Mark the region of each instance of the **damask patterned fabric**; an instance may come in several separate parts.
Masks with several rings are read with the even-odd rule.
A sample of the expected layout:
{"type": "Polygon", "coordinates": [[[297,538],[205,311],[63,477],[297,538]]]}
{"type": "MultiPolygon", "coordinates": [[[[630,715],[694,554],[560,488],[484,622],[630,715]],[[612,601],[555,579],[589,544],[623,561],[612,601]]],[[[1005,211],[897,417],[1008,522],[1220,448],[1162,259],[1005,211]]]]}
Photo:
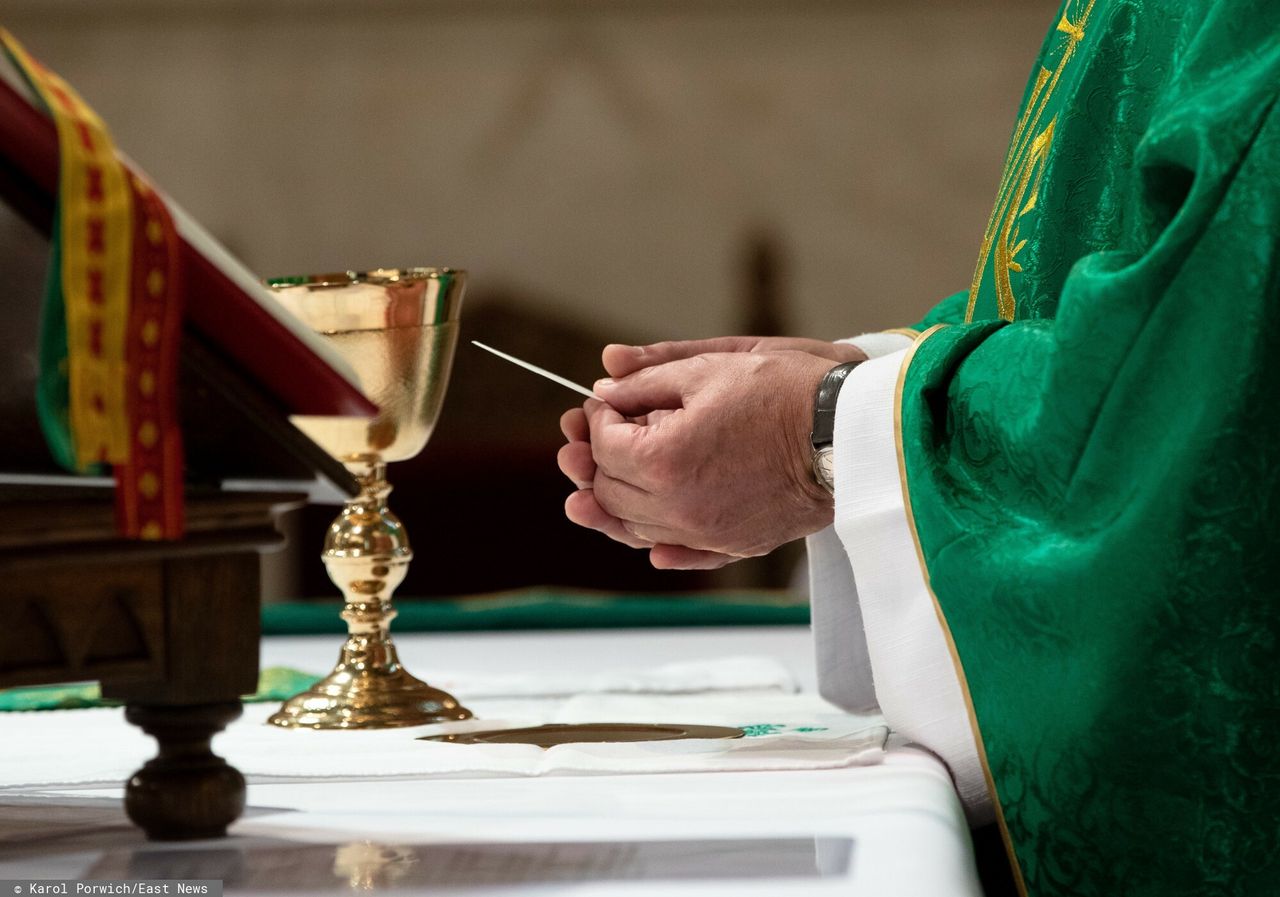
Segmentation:
{"type": "Polygon", "coordinates": [[[904,370],[899,403],[900,449],[911,513],[930,584],[952,638],[995,793],[1027,891],[1033,895],[1280,895],[1280,331],[1280,3],[1275,0],[1066,0],[1032,74],[970,291],[946,299],[922,325],[944,324],[921,338],[904,370]]]}

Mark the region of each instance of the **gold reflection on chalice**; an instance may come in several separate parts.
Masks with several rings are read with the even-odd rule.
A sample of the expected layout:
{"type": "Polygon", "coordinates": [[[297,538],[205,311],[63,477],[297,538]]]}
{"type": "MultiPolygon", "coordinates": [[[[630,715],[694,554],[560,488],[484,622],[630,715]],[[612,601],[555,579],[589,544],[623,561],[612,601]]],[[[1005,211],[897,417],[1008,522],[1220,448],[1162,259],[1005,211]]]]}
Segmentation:
{"type": "Polygon", "coordinates": [[[456,344],[465,272],[441,268],[408,268],[272,279],[267,284],[283,306],[311,329],[319,333],[355,368],[364,390],[381,411],[373,419],[295,415],[291,421],[313,441],[345,464],[362,487],[328,528],[322,557],[329,575],[347,600],[341,615],[350,631],[335,669],[312,688],[288,700],[269,721],[278,726],[323,729],[362,729],[398,727],[469,718],[473,715],[452,696],[413,677],[400,664],[388,630],[396,614],[390,596],[404,578],[413,555],[402,523],[387,507],[386,463],[417,456],[428,441],[443,401],[456,344]]]}

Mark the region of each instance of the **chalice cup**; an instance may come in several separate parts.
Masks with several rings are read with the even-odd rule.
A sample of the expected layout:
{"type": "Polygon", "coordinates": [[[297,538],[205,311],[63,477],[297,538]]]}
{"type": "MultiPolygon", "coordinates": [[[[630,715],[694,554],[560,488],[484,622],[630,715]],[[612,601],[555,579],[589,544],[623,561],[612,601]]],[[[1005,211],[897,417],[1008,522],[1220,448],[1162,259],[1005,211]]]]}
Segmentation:
{"type": "Polygon", "coordinates": [[[269,722],[287,728],[340,729],[391,728],[470,718],[472,714],[451,695],[412,676],[401,666],[388,627],[396,615],[391,595],[404,578],[413,555],[403,524],[387,507],[386,463],[415,457],[426,445],[442,406],[458,336],[458,322],[466,272],[444,268],[408,268],[282,278],[266,282],[279,302],[308,327],[322,335],[354,368],[366,393],[380,408],[374,419],[295,415],[291,421],[312,440],[343,463],[361,486],[328,529],[321,560],[346,601],[341,614],[350,631],[335,669],[313,687],[287,700],[269,722]]]}

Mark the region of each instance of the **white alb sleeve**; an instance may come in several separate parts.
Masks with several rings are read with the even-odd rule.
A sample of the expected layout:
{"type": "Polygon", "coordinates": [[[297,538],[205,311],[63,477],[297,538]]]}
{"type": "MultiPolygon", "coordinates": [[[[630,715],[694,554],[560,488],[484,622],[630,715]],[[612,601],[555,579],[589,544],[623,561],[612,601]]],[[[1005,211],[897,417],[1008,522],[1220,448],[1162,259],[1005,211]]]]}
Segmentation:
{"type": "Polygon", "coordinates": [[[896,436],[896,391],[906,354],[904,350],[867,361],[849,373],[837,401],[834,450],[835,526],[852,570],[877,702],[891,728],[938,755],[948,765],[969,818],[977,825],[993,818],[993,808],[957,669],[923,570],[922,561],[908,517],[896,436]]]}
{"type": "MultiPolygon", "coordinates": [[[[825,699],[851,712],[871,712],[878,708],[856,587],[848,557],[833,528],[828,528],[806,539],[809,568],[809,594],[817,667],[819,692],[825,699]]],[[[855,345],[871,359],[907,348],[914,341],[908,333],[895,331],[866,333],[836,342],[855,345]]]]}
{"type": "Polygon", "coordinates": [[[809,566],[810,613],[814,640],[819,694],[840,708],[855,713],[869,713],[878,709],[861,611],[849,559],[833,527],[829,527],[807,538],[806,543],[809,566]]]}

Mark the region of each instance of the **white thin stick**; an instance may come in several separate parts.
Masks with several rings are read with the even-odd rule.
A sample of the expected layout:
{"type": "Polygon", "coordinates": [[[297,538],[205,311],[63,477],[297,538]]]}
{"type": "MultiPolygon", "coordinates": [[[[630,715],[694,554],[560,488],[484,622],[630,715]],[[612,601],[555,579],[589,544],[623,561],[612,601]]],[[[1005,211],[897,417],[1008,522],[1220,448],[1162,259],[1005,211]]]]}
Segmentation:
{"type": "Polygon", "coordinates": [[[472,344],[516,365],[546,378],[589,398],[598,398],[592,391],[576,383],[523,360],[493,348],[476,340],[471,340],[472,344]]]}

